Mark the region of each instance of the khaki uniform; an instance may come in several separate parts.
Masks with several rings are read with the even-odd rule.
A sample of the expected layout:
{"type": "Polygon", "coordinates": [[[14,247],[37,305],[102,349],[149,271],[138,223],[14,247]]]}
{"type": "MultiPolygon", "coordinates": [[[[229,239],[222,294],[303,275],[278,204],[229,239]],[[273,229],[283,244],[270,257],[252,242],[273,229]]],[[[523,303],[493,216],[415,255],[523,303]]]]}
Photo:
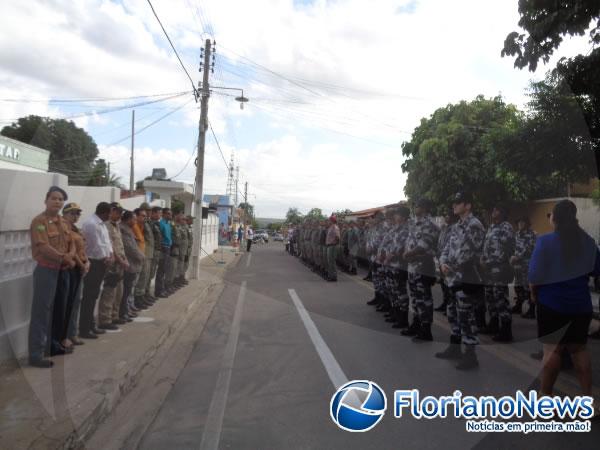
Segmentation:
{"type": "MultiPolygon", "coordinates": [[[[99,324],[111,324],[113,320],[119,319],[119,309],[121,300],[123,293],[123,284],[124,270],[121,264],[115,261],[108,269],[104,278],[103,288],[98,307],[98,320],[99,324]]],[[[108,221],[107,227],[113,250],[113,254],[126,261],[126,257],[120,230],[119,224],[108,221]]]]}

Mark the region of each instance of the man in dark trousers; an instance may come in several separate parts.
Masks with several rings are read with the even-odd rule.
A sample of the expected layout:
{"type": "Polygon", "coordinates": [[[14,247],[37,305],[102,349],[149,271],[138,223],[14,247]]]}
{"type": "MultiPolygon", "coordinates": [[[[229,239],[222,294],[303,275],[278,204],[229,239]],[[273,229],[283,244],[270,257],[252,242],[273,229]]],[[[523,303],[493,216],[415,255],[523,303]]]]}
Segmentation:
{"type": "Polygon", "coordinates": [[[83,282],[83,290],[79,324],[80,332],[80,337],[88,339],[96,339],[98,335],[106,331],[97,329],[94,322],[94,311],[100,292],[101,287],[107,268],[113,262],[113,249],[105,222],[108,221],[112,205],[106,202],[101,202],[97,205],[95,213],[83,222],[81,231],[85,239],[85,248],[90,264],[90,269],[83,282]]]}

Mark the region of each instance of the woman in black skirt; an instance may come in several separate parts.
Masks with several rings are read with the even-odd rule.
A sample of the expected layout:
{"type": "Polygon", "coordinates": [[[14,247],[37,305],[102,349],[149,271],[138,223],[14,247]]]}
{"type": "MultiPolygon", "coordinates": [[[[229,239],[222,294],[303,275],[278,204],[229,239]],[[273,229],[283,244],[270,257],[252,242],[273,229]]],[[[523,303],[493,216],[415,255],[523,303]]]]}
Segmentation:
{"type": "Polygon", "coordinates": [[[544,347],[543,367],[541,385],[541,395],[552,395],[553,388],[561,367],[562,354],[565,349],[570,353],[584,395],[592,395],[592,381],[590,355],[586,347],[589,327],[593,313],[588,277],[600,274],[600,253],[593,239],[580,228],[576,217],[577,209],[574,203],[568,200],[563,200],[556,204],[551,216],[555,231],[538,238],[529,266],[529,280],[532,290],[532,295],[538,306],[538,336],[544,347]]]}

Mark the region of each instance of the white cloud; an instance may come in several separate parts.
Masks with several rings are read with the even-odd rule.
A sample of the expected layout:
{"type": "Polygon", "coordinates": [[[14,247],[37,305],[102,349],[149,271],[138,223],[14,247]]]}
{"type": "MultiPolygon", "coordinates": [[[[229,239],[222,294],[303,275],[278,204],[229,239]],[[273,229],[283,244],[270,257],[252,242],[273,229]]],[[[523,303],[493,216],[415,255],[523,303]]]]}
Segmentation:
{"type": "MultiPolygon", "coordinates": [[[[505,35],[517,28],[518,14],[515,2],[483,2],[479,0],[416,0],[338,1],[319,0],[299,6],[292,0],[223,1],[219,0],[153,0],[153,4],[194,80],[198,80],[199,47],[213,28],[217,45],[217,70],[211,76],[211,84],[242,88],[251,101],[242,112],[231,96],[213,94],[210,100],[210,119],[227,161],[234,148],[242,171],[242,181],[248,180],[261,215],[282,216],[289,206],[310,207],[358,209],[401,199],[404,179],[401,169],[400,145],[423,117],[446,104],[481,94],[492,96],[502,93],[510,103],[524,104],[524,89],[532,74],[514,69],[511,58],[499,58],[505,35]],[[259,68],[238,55],[244,55],[270,70],[259,68]],[[317,146],[315,136],[328,136],[317,146]]],[[[5,0],[0,21],[0,98],[112,97],[185,90],[191,87],[145,0],[29,1],[5,0]]],[[[181,170],[193,149],[145,146],[136,151],[136,180],[148,175],[153,167],[165,167],[171,177],[181,170]]],[[[0,119],[12,119],[29,113],[62,117],[70,112],[44,102],[20,103],[0,102],[0,119]]],[[[226,171],[220,155],[209,136],[207,148],[205,178],[208,191],[225,191],[226,171]]],[[[179,120],[163,121],[161,131],[192,141],[198,125],[198,110],[190,105],[179,120]]],[[[128,146],[101,147],[101,155],[114,163],[111,170],[129,180],[128,146]]],[[[78,125],[88,128],[92,123],[111,130],[110,116],[90,116],[76,120],[78,125]]],[[[568,40],[557,56],[582,50],[581,39],[568,40]]],[[[194,168],[191,162],[178,178],[193,181],[194,168]]],[[[541,67],[535,76],[540,78],[547,67],[541,67]]],[[[180,104],[180,99],[167,103],[170,107],[180,104]]],[[[221,91],[236,96],[238,91],[221,91]]]]}

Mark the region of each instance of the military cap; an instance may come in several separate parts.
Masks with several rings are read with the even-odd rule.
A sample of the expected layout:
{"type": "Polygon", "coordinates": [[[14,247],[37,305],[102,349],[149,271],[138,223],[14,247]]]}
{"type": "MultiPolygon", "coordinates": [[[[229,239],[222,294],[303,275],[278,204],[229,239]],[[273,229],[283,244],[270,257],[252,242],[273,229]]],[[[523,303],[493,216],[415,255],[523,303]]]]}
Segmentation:
{"type": "Polygon", "coordinates": [[[116,209],[122,211],[123,211],[123,207],[121,206],[119,202],[112,202],[110,203],[111,209],[116,209]]]}
{"type": "Polygon", "coordinates": [[[63,214],[65,214],[71,212],[81,212],[82,210],[78,204],[73,202],[74,203],[69,203],[64,206],[63,210],[63,214]]]}
{"type": "Polygon", "coordinates": [[[152,209],[148,202],[144,202],[140,205],[139,209],[146,210],[146,211],[152,209]]]}

